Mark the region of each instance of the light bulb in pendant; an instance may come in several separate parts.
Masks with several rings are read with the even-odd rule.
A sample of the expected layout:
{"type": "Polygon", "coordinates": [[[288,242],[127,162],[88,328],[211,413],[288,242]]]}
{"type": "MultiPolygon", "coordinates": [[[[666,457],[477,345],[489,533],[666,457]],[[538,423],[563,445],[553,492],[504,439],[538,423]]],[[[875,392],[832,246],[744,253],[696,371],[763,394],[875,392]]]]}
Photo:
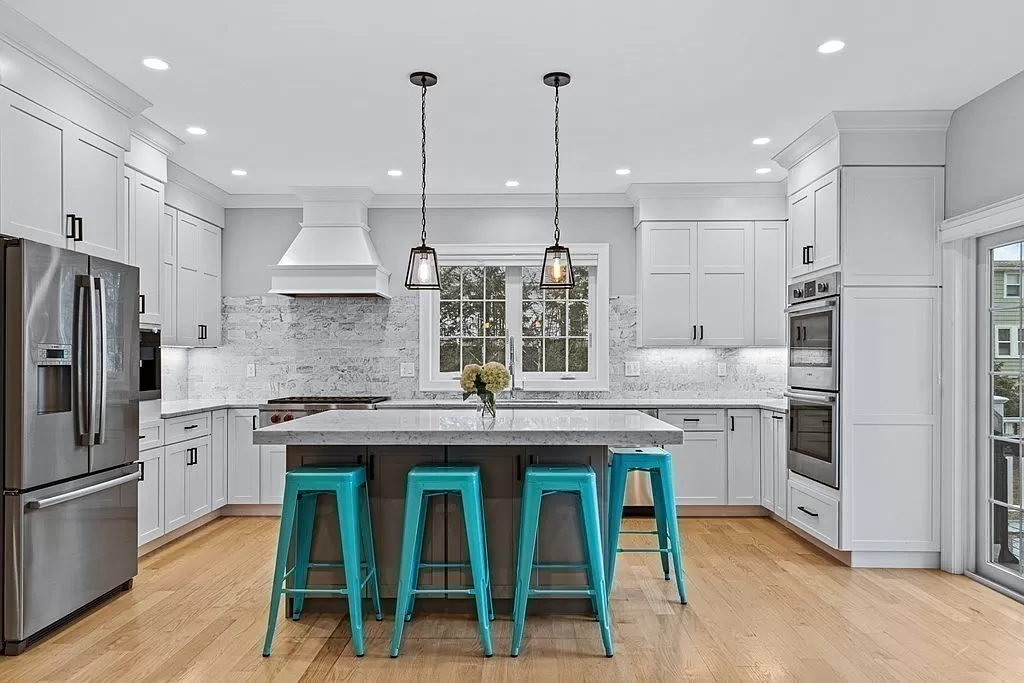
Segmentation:
{"type": "Polygon", "coordinates": [[[563,276],[563,268],[559,257],[555,256],[553,260],[551,269],[552,275],[553,280],[557,281],[561,281],[563,276]]]}
{"type": "Polygon", "coordinates": [[[417,279],[422,283],[426,283],[430,281],[431,277],[431,270],[429,260],[426,255],[422,255],[419,260],[419,263],[417,269],[417,279]]]}

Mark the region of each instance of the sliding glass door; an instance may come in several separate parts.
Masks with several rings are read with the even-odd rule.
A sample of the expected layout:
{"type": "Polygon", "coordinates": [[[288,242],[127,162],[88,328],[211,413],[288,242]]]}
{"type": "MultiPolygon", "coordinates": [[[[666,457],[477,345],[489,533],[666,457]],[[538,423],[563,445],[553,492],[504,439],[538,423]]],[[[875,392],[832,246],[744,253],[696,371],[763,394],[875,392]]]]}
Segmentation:
{"type": "Polygon", "coordinates": [[[978,423],[979,431],[977,537],[976,570],[981,576],[1024,595],[1024,569],[1022,547],[1024,535],[1024,500],[1022,496],[1022,450],[1024,446],[1024,424],[1021,389],[1024,383],[1024,256],[1024,227],[983,238],[979,244],[979,370],[978,423]]]}

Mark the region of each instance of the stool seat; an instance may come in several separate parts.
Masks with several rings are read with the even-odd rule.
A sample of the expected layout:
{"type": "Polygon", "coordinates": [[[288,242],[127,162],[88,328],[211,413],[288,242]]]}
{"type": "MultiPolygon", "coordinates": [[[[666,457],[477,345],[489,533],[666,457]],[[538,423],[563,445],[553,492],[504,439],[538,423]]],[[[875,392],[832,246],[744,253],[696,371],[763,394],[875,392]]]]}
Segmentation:
{"type": "Polygon", "coordinates": [[[588,465],[533,465],[526,468],[523,486],[521,519],[515,595],[513,613],[513,633],[510,656],[518,656],[521,645],[529,596],[538,594],[549,595],[556,593],[586,595],[590,598],[601,629],[606,656],[613,656],[605,581],[604,560],[601,548],[601,533],[595,473],[588,465]],[[578,498],[581,539],[586,560],[583,565],[538,565],[534,561],[539,526],[541,498],[552,493],[574,494],[578,498]],[[534,570],[553,568],[586,569],[588,584],[585,588],[532,589],[532,577],[534,570]]]}
{"type": "Polygon", "coordinates": [[[405,621],[411,621],[416,595],[425,593],[434,595],[456,593],[475,596],[482,649],[488,658],[493,654],[489,622],[494,618],[480,469],[478,465],[430,464],[410,468],[407,478],[398,592],[391,650],[392,658],[399,656],[405,621]],[[470,563],[422,563],[422,546],[427,508],[424,500],[432,496],[456,493],[461,497],[470,563]],[[439,589],[420,589],[418,580],[421,569],[468,567],[473,581],[472,588],[454,587],[439,589]]]}
{"type": "Polygon", "coordinates": [[[273,582],[268,626],[263,654],[270,655],[281,598],[285,594],[293,596],[293,619],[299,620],[307,594],[347,596],[354,651],[358,657],[364,654],[362,607],[362,589],[369,584],[376,620],[383,620],[372,535],[365,466],[357,466],[299,467],[286,473],[281,520],[273,582]],[[318,496],[322,494],[335,495],[342,550],[342,562],[310,562],[318,496]],[[309,569],[344,568],[345,586],[307,587],[309,569]],[[296,527],[295,565],[287,570],[287,560],[294,527],[296,527]],[[285,580],[293,579],[293,587],[286,587],[285,580]]]}
{"type": "Polygon", "coordinates": [[[610,595],[613,586],[617,554],[625,552],[654,552],[660,555],[665,580],[670,580],[670,557],[675,570],[677,589],[681,603],[687,603],[683,574],[682,553],[675,504],[674,479],[671,453],[661,448],[653,447],[616,447],[609,449],[611,457],[609,482],[608,537],[606,560],[608,589],[610,595]],[[624,504],[627,473],[636,471],[649,472],[657,530],[652,531],[621,532],[621,522],[624,504]],[[621,533],[658,535],[658,548],[618,548],[618,540],[621,533]]]}

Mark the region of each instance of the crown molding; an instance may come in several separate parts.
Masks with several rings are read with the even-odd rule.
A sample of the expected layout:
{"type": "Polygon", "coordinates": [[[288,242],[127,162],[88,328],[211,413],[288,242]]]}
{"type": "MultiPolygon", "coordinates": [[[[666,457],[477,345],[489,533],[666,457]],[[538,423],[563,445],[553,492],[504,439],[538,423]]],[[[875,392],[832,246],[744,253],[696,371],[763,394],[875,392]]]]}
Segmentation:
{"type": "Polygon", "coordinates": [[[1024,194],[980,208],[976,210],[948,218],[940,225],[940,242],[948,242],[963,239],[972,239],[1003,230],[1024,225],[1024,194]]]}
{"type": "Polygon", "coordinates": [[[5,43],[59,76],[92,95],[130,120],[153,104],[82,56],[5,3],[0,2],[0,43],[5,43]]]}
{"type": "Polygon", "coordinates": [[[186,143],[184,141],[143,115],[138,115],[132,121],[130,127],[130,133],[169,156],[186,143]]]}
{"type": "Polygon", "coordinates": [[[736,183],[636,183],[631,185],[625,194],[631,204],[644,199],[693,198],[741,198],[782,197],[786,196],[786,180],[736,183]]]}
{"type": "Polygon", "coordinates": [[[167,160],[168,182],[173,183],[221,207],[225,206],[230,195],[222,189],[172,161],[167,160]]]}

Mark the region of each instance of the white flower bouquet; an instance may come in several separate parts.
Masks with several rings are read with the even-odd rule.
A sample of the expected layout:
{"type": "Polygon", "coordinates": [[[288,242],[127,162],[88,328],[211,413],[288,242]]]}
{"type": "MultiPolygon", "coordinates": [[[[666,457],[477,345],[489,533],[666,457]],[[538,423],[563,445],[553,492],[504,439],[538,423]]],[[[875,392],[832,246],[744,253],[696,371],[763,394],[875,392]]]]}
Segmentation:
{"type": "Polygon", "coordinates": [[[496,406],[495,395],[509,387],[510,375],[505,365],[495,362],[490,362],[481,366],[477,364],[469,364],[464,367],[461,377],[461,387],[464,393],[463,401],[476,394],[481,400],[481,415],[486,413],[494,418],[496,414],[496,406]]]}

